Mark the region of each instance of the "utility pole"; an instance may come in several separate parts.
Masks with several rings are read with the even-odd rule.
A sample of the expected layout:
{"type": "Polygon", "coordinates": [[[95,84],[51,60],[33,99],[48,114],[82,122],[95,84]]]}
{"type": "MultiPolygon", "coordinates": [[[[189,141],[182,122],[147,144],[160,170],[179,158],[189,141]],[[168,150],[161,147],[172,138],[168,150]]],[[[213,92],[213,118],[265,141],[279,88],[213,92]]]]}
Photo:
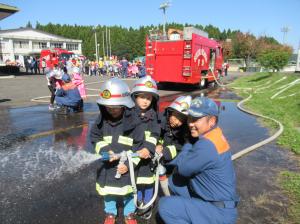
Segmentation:
{"type": "Polygon", "coordinates": [[[94,27],[95,37],[95,44],[96,58],[97,63],[98,61],[98,46],[97,39],[96,26],[94,27]]]}
{"type": "Polygon", "coordinates": [[[166,13],[166,9],[171,6],[170,2],[168,1],[166,2],[161,4],[159,8],[160,9],[163,11],[164,16],[163,31],[163,37],[165,38],[167,36],[166,33],[166,26],[167,20],[166,13]]]}
{"type": "Polygon", "coordinates": [[[110,58],[112,56],[111,53],[111,34],[110,36],[111,32],[110,34],[110,28],[109,30],[109,52],[110,58]]]}
{"type": "Polygon", "coordinates": [[[281,28],[281,32],[283,32],[283,39],[282,44],[285,44],[286,38],[287,33],[291,30],[289,27],[286,26],[281,28]]]}
{"type": "Polygon", "coordinates": [[[105,44],[104,31],[102,31],[103,41],[102,40],[103,44],[103,61],[105,58],[105,44]]]}
{"type": "Polygon", "coordinates": [[[106,52],[107,58],[109,56],[108,47],[108,29],[106,26],[106,52]]]}

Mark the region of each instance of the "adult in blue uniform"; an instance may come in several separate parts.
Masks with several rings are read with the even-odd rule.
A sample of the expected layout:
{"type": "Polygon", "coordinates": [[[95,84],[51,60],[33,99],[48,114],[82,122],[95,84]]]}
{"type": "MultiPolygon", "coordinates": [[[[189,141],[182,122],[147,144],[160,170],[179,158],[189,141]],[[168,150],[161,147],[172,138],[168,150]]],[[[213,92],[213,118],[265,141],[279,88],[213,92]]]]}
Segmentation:
{"type": "Polygon", "coordinates": [[[175,196],[166,197],[162,198],[159,203],[159,211],[160,215],[166,224],[176,223],[179,224],[227,224],[236,223],[237,211],[236,207],[238,199],[236,192],[236,178],[228,143],[222,133],[222,131],[217,125],[219,112],[218,107],[215,102],[208,98],[202,97],[197,97],[192,102],[188,112],[188,123],[192,138],[197,136],[198,140],[194,144],[189,143],[185,144],[181,152],[171,163],[176,170],[169,180],[169,187],[175,196]]]}
{"type": "Polygon", "coordinates": [[[56,102],[59,107],[59,108],[56,113],[62,114],[66,114],[69,110],[71,107],[76,112],[79,108],[81,104],[82,99],[80,95],[79,91],[76,85],[73,84],[69,75],[65,74],[62,77],[62,79],[63,83],[61,88],[56,90],[56,96],[55,98],[56,102]]]}

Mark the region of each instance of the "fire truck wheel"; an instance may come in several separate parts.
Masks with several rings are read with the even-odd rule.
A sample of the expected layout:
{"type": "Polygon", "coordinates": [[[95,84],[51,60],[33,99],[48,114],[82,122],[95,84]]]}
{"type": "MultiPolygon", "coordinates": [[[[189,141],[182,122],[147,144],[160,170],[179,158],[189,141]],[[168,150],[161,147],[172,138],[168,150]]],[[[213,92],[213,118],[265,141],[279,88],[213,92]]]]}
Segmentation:
{"type": "Polygon", "coordinates": [[[203,78],[202,78],[200,81],[199,85],[200,89],[203,89],[207,87],[207,79],[203,78]]]}

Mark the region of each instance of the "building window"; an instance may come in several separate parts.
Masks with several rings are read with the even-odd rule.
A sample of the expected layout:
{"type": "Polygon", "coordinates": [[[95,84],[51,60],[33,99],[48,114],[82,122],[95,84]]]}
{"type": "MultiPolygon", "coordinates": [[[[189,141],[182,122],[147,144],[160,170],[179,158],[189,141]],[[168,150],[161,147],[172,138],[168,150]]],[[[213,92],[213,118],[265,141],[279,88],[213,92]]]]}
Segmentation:
{"type": "Polygon", "coordinates": [[[51,43],[50,46],[52,48],[62,48],[63,44],[64,43],[51,43]]]}
{"type": "Polygon", "coordinates": [[[29,47],[29,42],[27,41],[14,41],[13,43],[13,47],[16,49],[28,49],[29,47]]]}
{"type": "Polygon", "coordinates": [[[33,49],[46,49],[47,47],[47,43],[45,42],[33,42],[33,49]]]}
{"type": "Polygon", "coordinates": [[[72,43],[68,44],[67,42],[66,46],[67,50],[72,50],[70,51],[74,50],[78,50],[78,44],[70,44],[72,43]]]}

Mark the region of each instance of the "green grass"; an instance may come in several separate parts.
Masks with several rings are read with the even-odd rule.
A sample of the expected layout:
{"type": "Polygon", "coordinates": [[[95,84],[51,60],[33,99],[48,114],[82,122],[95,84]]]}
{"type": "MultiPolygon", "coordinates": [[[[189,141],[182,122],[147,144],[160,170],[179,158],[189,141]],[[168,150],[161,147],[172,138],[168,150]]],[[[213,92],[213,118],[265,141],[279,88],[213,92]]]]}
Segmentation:
{"type": "MultiPolygon", "coordinates": [[[[284,126],[284,130],[281,136],[277,139],[277,143],[282,146],[293,151],[296,155],[300,156],[300,83],[293,86],[282,93],[275,98],[271,99],[272,96],[282,89],[282,86],[292,82],[297,79],[300,79],[299,75],[292,74],[264,73],[257,73],[257,74],[246,76],[238,79],[231,84],[230,87],[251,88],[247,90],[236,90],[241,96],[246,97],[251,93],[253,96],[251,100],[247,102],[244,106],[251,110],[273,118],[281,122],[284,126]],[[287,77],[284,81],[276,83],[276,81],[286,76],[287,77]],[[297,94],[293,96],[288,96],[291,94],[297,94]],[[281,98],[285,96],[289,97],[281,98]]],[[[300,174],[286,171],[280,173],[279,180],[280,184],[289,196],[291,204],[289,208],[289,216],[286,223],[296,223],[300,224],[300,174]]],[[[263,122],[274,131],[274,130],[278,128],[274,122],[265,120],[263,122]]]]}
{"type": "Polygon", "coordinates": [[[283,188],[287,193],[291,199],[292,203],[288,210],[289,217],[287,218],[290,219],[285,222],[289,223],[300,223],[300,178],[300,174],[292,172],[289,172],[285,171],[280,174],[280,182],[283,188]]]}
{"type": "MultiPolygon", "coordinates": [[[[300,154],[300,87],[300,83],[288,89],[274,99],[270,99],[274,94],[281,90],[279,88],[299,78],[300,76],[292,74],[260,73],[238,79],[230,85],[231,87],[254,88],[251,90],[247,90],[247,93],[242,90],[237,90],[241,96],[246,97],[252,92],[253,98],[245,104],[246,107],[255,111],[279,120],[284,126],[284,133],[278,138],[277,143],[280,145],[290,149],[297,154],[300,154]],[[276,83],[275,82],[285,76],[287,77],[284,81],[276,83]],[[298,93],[296,95],[287,97],[282,99],[280,98],[294,93],[298,93]],[[268,85],[273,85],[268,88],[267,89],[268,85]]],[[[266,121],[267,126],[271,128],[277,128],[273,122],[266,121]]]]}

